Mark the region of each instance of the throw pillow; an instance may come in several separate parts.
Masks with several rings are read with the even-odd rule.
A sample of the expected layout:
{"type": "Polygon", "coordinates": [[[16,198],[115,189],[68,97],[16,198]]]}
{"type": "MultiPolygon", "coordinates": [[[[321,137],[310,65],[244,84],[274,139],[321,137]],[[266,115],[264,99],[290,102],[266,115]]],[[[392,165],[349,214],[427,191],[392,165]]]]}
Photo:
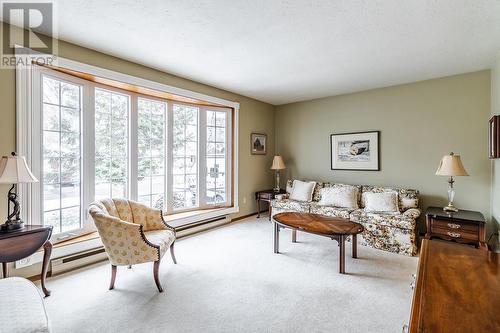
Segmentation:
{"type": "Polygon", "coordinates": [[[290,195],[290,199],[293,200],[300,201],[304,201],[308,202],[312,201],[313,192],[316,184],[316,182],[305,182],[298,180],[294,180],[291,194],[290,195]]]}
{"type": "Polygon", "coordinates": [[[357,201],[358,189],[352,186],[344,186],[340,187],[330,187],[321,189],[321,199],[318,204],[320,205],[347,208],[357,209],[358,207],[357,201]]]}
{"type": "Polygon", "coordinates": [[[365,211],[374,212],[399,212],[398,203],[398,194],[395,192],[382,192],[380,193],[368,192],[363,193],[365,205],[365,211]]]}
{"type": "Polygon", "coordinates": [[[293,186],[293,182],[292,180],[288,180],[286,184],[286,193],[290,194],[292,192],[293,186]]]}

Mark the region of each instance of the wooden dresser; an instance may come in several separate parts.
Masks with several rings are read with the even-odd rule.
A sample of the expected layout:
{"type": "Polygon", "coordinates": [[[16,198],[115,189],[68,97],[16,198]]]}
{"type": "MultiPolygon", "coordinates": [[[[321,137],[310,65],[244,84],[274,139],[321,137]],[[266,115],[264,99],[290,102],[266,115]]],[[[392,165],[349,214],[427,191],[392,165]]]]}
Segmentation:
{"type": "Polygon", "coordinates": [[[436,240],[423,239],[422,244],[411,312],[409,332],[414,333],[449,333],[500,332],[500,255],[482,248],[478,249],[458,244],[436,240]]]}

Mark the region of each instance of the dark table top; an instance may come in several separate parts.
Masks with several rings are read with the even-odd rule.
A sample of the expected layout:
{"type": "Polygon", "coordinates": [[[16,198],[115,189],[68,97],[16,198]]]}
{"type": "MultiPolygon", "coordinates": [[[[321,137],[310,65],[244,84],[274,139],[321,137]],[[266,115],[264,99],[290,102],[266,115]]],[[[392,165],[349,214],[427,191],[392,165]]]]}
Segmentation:
{"type": "Polygon", "coordinates": [[[52,229],[52,226],[32,225],[26,225],[26,223],[23,229],[21,229],[9,232],[0,232],[0,240],[3,239],[20,236],[27,234],[45,231],[45,230],[52,229]]]}
{"type": "Polygon", "coordinates": [[[464,210],[460,210],[457,212],[448,212],[444,211],[442,207],[429,207],[426,212],[426,215],[429,215],[438,218],[451,219],[468,221],[472,222],[485,223],[486,221],[482,213],[476,211],[464,210]]]}

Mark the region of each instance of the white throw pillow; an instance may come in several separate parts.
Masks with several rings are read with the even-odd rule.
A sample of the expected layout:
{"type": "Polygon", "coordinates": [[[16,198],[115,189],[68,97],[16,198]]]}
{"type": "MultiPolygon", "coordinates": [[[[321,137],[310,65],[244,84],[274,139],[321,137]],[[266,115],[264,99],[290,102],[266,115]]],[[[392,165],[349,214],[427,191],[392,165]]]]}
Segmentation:
{"type": "Polygon", "coordinates": [[[312,201],[313,193],[316,183],[317,182],[305,182],[298,180],[294,180],[292,190],[290,194],[290,199],[293,200],[300,201],[304,201],[308,202],[312,201]]]}
{"type": "Polygon", "coordinates": [[[380,193],[368,192],[363,193],[365,205],[365,210],[372,212],[399,212],[398,203],[398,194],[395,192],[384,192],[380,193]]]}
{"type": "Polygon", "coordinates": [[[321,198],[318,203],[319,205],[339,207],[344,208],[348,208],[357,209],[358,205],[357,201],[358,189],[352,186],[343,186],[339,187],[329,187],[320,189],[321,198]]]}

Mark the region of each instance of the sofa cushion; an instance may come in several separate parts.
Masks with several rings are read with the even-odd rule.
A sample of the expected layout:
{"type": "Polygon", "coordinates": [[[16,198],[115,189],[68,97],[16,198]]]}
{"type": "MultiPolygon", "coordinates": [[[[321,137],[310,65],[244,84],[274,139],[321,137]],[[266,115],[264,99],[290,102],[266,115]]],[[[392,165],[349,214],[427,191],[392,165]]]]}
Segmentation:
{"type": "Polygon", "coordinates": [[[399,214],[398,194],[397,192],[386,192],[380,193],[368,192],[363,193],[363,198],[365,206],[365,211],[376,212],[398,212],[399,214]]]}
{"type": "Polygon", "coordinates": [[[312,201],[313,197],[313,192],[316,185],[316,182],[306,182],[298,180],[294,180],[292,191],[290,195],[290,199],[292,200],[308,202],[312,201]]]}
{"type": "Polygon", "coordinates": [[[357,189],[357,204],[359,208],[361,204],[361,202],[362,186],[358,185],[353,185],[337,183],[323,183],[323,188],[328,188],[332,187],[333,188],[353,188],[357,189]]]}
{"type": "MultiPolygon", "coordinates": [[[[418,208],[419,200],[418,196],[420,195],[418,190],[402,188],[388,187],[383,187],[367,185],[362,185],[362,193],[371,192],[375,193],[390,192],[394,192],[398,193],[398,203],[400,211],[403,212],[408,209],[413,208],[418,208]]],[[[363,198],[362,197],[360,207],[364,208],[365,207],[363,198]]]]}
{"type": "Polygon", "coordinates": [[[346,208],[341,208],[337,207],[320,205],[317,203],[311,203],[310,208],[310,213],[319,214],[334,217],[339,217],[349,219],[350,217],[350,213],[355,210],[354,209],[346,208]]]}
{"type": "Polygon", "coordinates": [[[318,204],[325,206],[342,207],[356,209],[358,208],[358,199],[357,201],[358,193],[358,188],[351,186],[345,186],[341,187],[324,187],[320,190],[321,198],[318,204]]]}
{"type": "Polygon", "coordinates": [[[278,210],[285,211],[309,212],[311,203],[305,202],[297,201],[289,199],[283,199],[281,200],[273,200],[271,204],[273,208],[280,209],[278,210]]]}
{"type": "MultiPolygon", "coordinates": [[[[314,201],[316,202],[320,200],[321,194],[320,196],[320,191],[323,187],[323,183],[319,182],[316,182],[316,186],[314,187],[312,201],[314,201]]],[[[293,184],[295,180],[287,180],[286,187],[286,192],[287,194],[291,194],[293,189],[293,184]]]]}
{"type": "Polygon", "coordinates": [[[367,212],[363,209],[359,209],[354,211],[350,213],[350,218],[352,221],[364,224],[368,223],[377,225],[381,225],[413,230],[416,226],[416,222],[415,218],[399,213],[379,213],[367,212]]]}

